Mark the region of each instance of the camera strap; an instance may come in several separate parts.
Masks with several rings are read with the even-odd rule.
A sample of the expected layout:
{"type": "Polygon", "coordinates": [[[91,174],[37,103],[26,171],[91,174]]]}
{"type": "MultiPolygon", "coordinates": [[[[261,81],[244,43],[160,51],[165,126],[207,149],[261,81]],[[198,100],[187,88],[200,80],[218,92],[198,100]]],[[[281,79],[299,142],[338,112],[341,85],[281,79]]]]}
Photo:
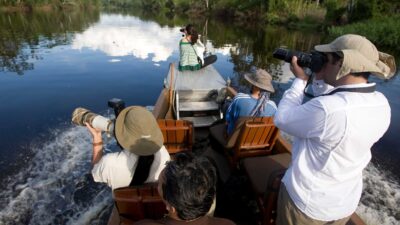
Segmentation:
{"type": "Polygon", "coordinates": [[[338,88],[326,94],[321,94],[323,95],[316,96],[306,91],[311,84],[312,83],[312,79],[310,76],[310,78],[307,82],[306,86],[303,91],[305,96],[310,97],[308,98],[313,98],[321,96],[325,96],[332,95],[338,92],[350,92],[367,93],[371,93],[375,91],[376,89],[376,85],[374,85],[366,87],[345,88],[338,88]]]}
{"type": "Polygon", "coordinates": [[[151,156],[139,156],[138,159],[137,165],[132,179],[129,185],[130,186],[142,185],[145,182],[149,175],[151,166],[154,160],[154,155],[149,155],[151,156]]]}
{"type": "Polygon", "coordinates": [[[202,68],[203,65],[201,64],[203,64],[201,59],[198,55],[193,45],[190,43],[190,44],[192,47],[197,57],[198,62],[202,68]]]}
{"type": "Polygon", "coordinates": [[[322,96],[326,96],[334,94],[338,92],[350,92],[367,93],[371,93],[375,91],[376,89],[376,85],[372,85],[372,86],[365,87],[351,88],[340,88],[336,89],[329,93],[321,95],[322,96]]]}

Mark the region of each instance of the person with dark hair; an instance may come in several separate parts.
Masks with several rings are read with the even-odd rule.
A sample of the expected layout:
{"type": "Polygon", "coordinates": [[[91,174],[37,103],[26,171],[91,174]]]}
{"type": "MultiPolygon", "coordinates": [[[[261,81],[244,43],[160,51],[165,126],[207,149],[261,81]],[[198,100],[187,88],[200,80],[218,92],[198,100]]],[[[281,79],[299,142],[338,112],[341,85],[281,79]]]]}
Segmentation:
{"type": "Polygon", "coordinates": [[[181,40],[179,44],[180,54],[179,67],[177,68],[181,71],[187,70],[191,70],[192,71],[201,69],[201,64],[202,62],[200,57],[196,51],[194,44],[195,45],[199,39],[198,37],[199,37],[197,32],[191,24],[188,24],[185,28],[181,30],[184,34],[184,36],[181,40]]]}
{"type": "Polygon", "coordinates": [[[136,225],[157,225],[161,224],[178,225],[235,225],[232,221],[226,219],[207,216],[207,214],[214,201],[216,193],[216,187],[217,177],[216,170],[208,159],[204,157],[195,156],[189,152],[183,152],[176,154],[174,161],[169,161],[160,175],[158,183],[158,190],[160,195],[165,202],[168,213],[166,217],[158,221],[150,220],[137,221],[136,225]]]}
{"type": "Polygon", "coordinates": [[[113,190],[117,188],[143,184],[157,181],[160,173],[164,167],[166,162],[171,159],[167,150],[163,145],[163,136],[155,118],[147,109],[139,106],[132,106],[124,109],[118,116],[115,123],[115,136],[118,142],[124,149],[121,152],[109,153],[103,156],[103,148],[102,135],[100,130],[95,129],[86,123],[87,128],[92,135],[93,141],[92,175],[95,181],[107,183],[113,190]]]}
{"type": "Polygon", "coordinates": [[[298,64],[297,57],[293,57],[291,63],[291,69],[296,77],[292,85],[284,94],[279,104],[274,120],[275,125],[283,131],[295,137],[293,145],[291,164],[283,177],[278,200],[277,219],[277,225],[319,225],[330,224],[341,225],[346,224],[350,217],[356,210],[362,193],[363,179],[362,172],[371,159],[371,148],[384,134],[390,125],[391,111],[389,103],[385,96],[376,90],[376,84],[368,82],[368,76],[371,74],[383,79],[388,79],[394,75],[396,70],[395,61],[393,57],[383,52],[379,52],[373,43],[363,36],[351,34],[346,34],[337,38],[329,44],[314,46],[315,50],[325,55],[327,60],[322,69],[317,75],[323,79],[324,83],[332,86],[328,92],[303,103],[304,91],[309,78],[298,64]]]}

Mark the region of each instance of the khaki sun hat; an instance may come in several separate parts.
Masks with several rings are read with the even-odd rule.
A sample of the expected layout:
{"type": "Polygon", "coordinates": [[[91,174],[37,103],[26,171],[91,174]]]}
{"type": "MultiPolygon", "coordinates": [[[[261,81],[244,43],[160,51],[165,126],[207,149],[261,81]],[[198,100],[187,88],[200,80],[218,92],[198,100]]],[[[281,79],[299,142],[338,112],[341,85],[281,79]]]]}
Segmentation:
{"type": "Polygon", "coordinates": [[[257,69],[255,73],[249,73],[245,74],[245,79],[250,83],[255,86],[256,86],[261,89],[265,90],[272,93],[275,92],[271,82],[272,82],[272,76],[266,71],[262,69],[257,69]]]}
{"type": "Polygon", "coordinates": [[[379,52],[373,43],[363,36],[352,34],[346,34],[337,38],[329,44],[315,46],[315,50],[322,52],[341,52],[343,56],[343,61],[342,66],[337,75],[336,79],[340,79],[342,77],[351,73],[369,72],[382,79],[389,79],[395,74],[396,70],[395,60],[393,56],[382,52],[379,52]]]}
{"type": "Polygon", "coordinates": [[[132,106],[128,107],[121,111],[116,120],[115,127],[115,134],[116,138],[120,144],[123,148],[128,150],[137,155],[142,156],[146,156],[151,155],[155,153],[162,147],[163,143],[163,136],[155,118],[154,117],[151,112],[144,108],[139,106],[132,106]]]}

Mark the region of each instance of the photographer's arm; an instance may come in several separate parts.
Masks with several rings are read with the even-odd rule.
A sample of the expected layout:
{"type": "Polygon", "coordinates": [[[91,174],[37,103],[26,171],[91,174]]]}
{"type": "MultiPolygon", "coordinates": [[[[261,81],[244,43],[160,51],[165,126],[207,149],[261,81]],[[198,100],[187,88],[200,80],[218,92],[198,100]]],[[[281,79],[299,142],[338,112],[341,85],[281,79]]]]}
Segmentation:
{"type": "Polygon", "coordinates": [[[94,128],[87,123],[85,123],[87,128],[91,134],[93,139],[93,150],[92,165],[94,165],[98,162],[99,162],[102,157],[103,153],[102,150],[103,146],[101,130],[98,130],[94,128]]]}
{"type": "Polygon", "coordinates": [[[297,65],[297,58],[294,57],[292,61],[291,69],[297,78],[293,82],[292,86],[285,92],[278,106],[278,110],[274,118],[274,122],[279,129],[293,136],[305,138],[316,137],[320,135],[323,129],[325,121],[325,112],[323,107],[319,101],[310,100],[310,101],[302,105],[304,96],[303,91],[306,85],[308,77],[304,72],[302,68],[297,65]]]}

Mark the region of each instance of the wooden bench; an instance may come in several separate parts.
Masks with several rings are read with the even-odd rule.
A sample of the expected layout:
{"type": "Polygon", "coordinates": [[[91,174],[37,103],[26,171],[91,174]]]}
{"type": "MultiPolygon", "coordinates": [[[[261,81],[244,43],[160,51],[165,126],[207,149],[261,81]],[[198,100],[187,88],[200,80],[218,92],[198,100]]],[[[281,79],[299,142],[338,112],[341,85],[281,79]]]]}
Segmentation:
{"type": "Polygon", "coordinates": [[[229,160],[232,167],[237,167],[240,160],[248,157],[263,156],[271,154],[279,133],[279,129],[273,124],[273,117],[254,117],[256,118],[243,117],[237,121],[234,132],[229,138],[224,138],[223,136],[227,127],[223,124],[210,128],[210,133],[220,145],[222,145],[229,160]]]}
{"type": "Polygon", "coordinates": [[[167,149],[170,154],[174,154],[183,151],[191,151],[193,144],[193,126],[192,122],[184,120],[160,119],[156,120],[162,132],[164,140],[164,145],[167,149]]]}
{"type": "Polygon", "coordinates": [[[115,205],[118,211],[120,222],[120,224],[132,224],[136,221],[144,219],[161,219],[167,212],[166,207],[164,203],[157,190],[157,183],[153,183],[149,184],[144,184],[143,186],[135,187],[126,187],[113,190],[114,194],[115,205]]]}

